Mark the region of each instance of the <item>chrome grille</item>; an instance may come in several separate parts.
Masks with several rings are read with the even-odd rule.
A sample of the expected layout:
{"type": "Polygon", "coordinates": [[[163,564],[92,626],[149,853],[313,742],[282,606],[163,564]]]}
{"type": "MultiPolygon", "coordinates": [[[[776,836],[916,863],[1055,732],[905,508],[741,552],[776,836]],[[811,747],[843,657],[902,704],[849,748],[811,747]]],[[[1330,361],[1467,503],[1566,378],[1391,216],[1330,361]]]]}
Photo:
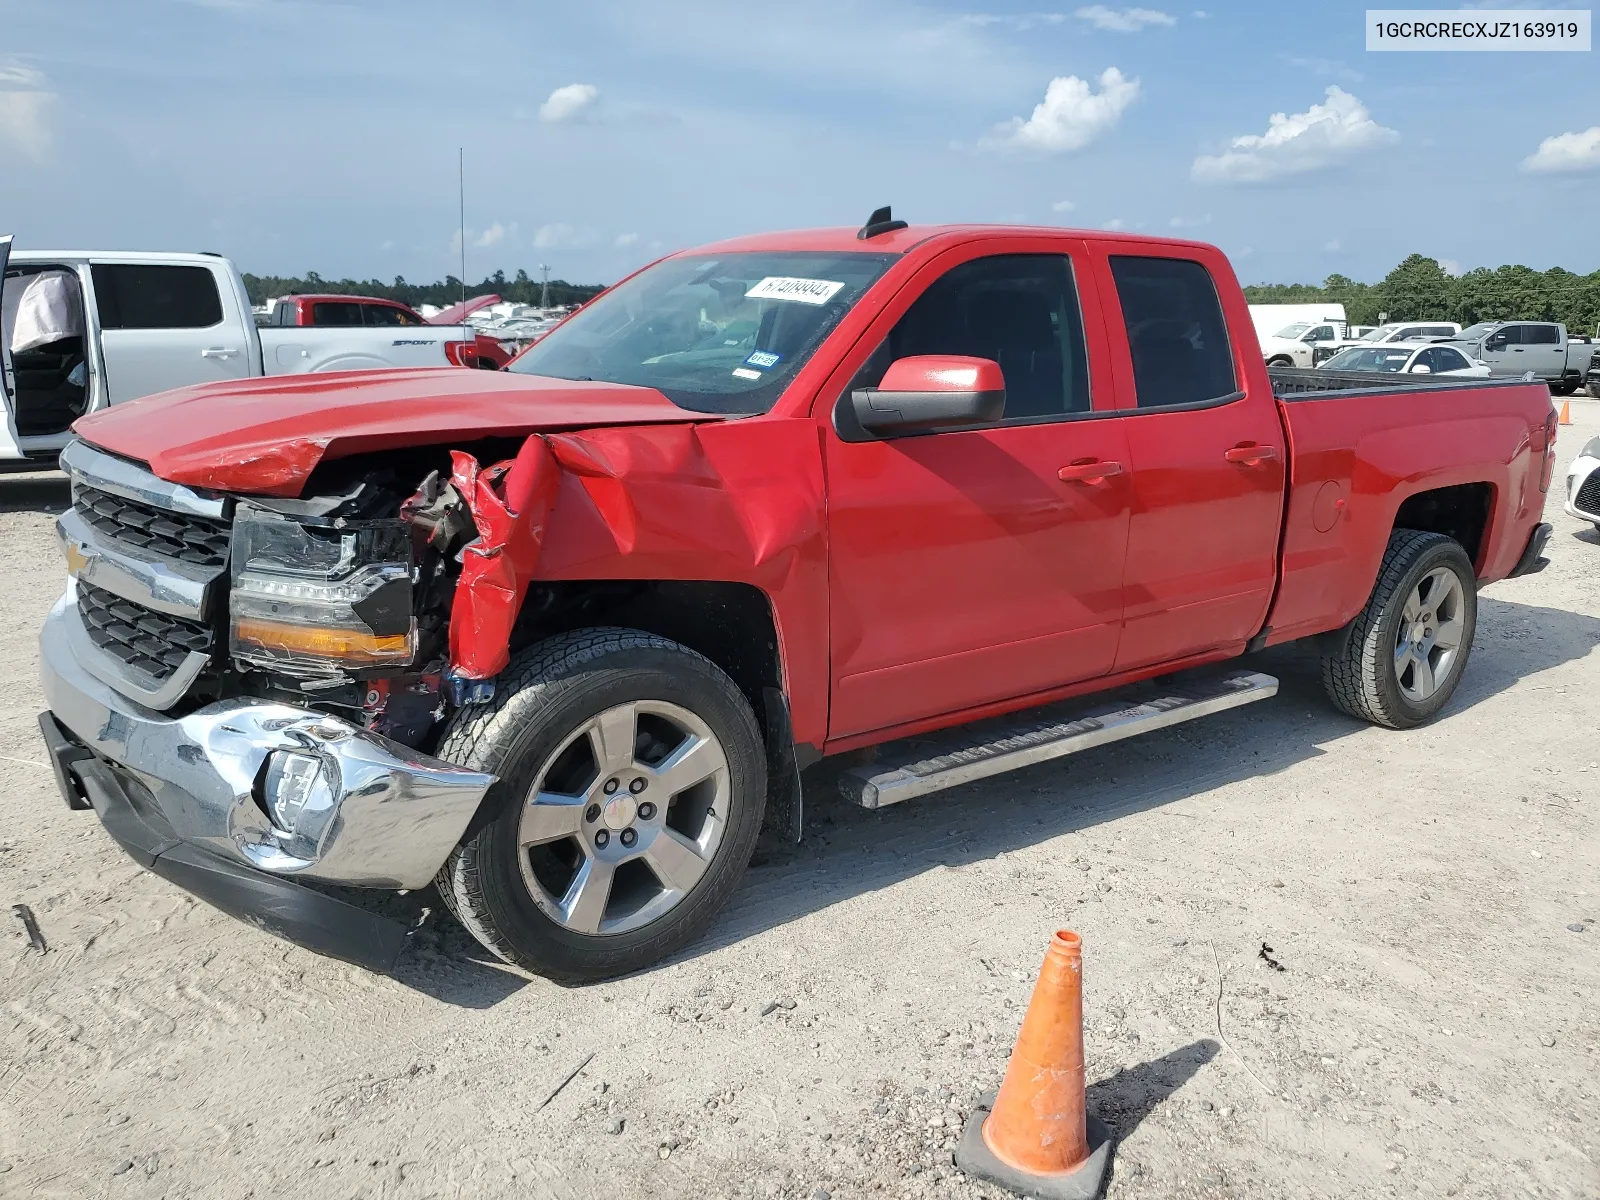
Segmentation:
{"type": "Polygon", "coordinates": [[[97,648],[120,661],[125,666],[141,672],[156,682],[165,681],[181,666],[192,652],[210,653],[214,640],[212,630],[202,623],[156,612],[80,580],[77,585],[77,607],[86,632],[97,648]]]}
{"type": "Polygon", "coordinates": [[[158,556],[203,566],[220,568],[226,565],[229,545],[229,527],[225,521],[162,509],[101,490],[83,482],[74,487],[74,503],[85,521],[107,538],[158,556]]]}

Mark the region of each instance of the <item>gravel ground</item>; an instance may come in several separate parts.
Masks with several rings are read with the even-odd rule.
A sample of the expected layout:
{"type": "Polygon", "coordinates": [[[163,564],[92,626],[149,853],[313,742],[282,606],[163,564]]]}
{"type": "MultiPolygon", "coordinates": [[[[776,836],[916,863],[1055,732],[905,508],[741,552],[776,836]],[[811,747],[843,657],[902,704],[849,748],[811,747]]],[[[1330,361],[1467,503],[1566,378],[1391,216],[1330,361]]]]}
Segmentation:
{"type": "MultiPolygon", "coordinates": [[[[12,592],[0,647],[14,664],[0,723],[0,1197],[725,1197],[999,1196],[953,1171],[949,1153],[968,1105],[997,1082],[1051,930],[1069,925],[1085,937],[1090,1103],[1120,1134],[1111,1197],[1600,1196],[1600,715],[1600,535],[1551,506],[1551,568],[1487,590],[1470,672],[1443,720],[1410,734],[1363,727],[1325,705],[1311,660],[1291,648],[1258,660],[1284,680],[1279,698],[1252,707],[873,814],[818,795],[801,847],[765,847],[730,909],[704,941],[659,970],[598,986],[567,990],[491,966],[425,893],[394,901],[424,922],[398,979],[381,978],[302,951],[225,917],[130,863],[88,815],[66,811],[40,758],[34,633],[62,583],[51,518],[67,499],[59,478],[0,479],[0,565],[12,592]],[[31,904],[51,949],[34,955],[9,905],[31,904]]],[[[1574,399],[1562,463],[1600,429],[1600,403],[1574,399]]]]}

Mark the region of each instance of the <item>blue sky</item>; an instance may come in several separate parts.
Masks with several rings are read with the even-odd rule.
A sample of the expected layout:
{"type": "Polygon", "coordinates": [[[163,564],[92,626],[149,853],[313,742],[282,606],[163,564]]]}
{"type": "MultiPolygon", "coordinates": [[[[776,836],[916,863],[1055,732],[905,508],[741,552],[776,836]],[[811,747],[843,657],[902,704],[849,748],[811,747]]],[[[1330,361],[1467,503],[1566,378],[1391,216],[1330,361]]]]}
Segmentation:
{"type": "Polygon", "coordinates": [[[217,250],[251,271],[430,280],[458,271],[456,149],[466,146],[468,277],[549,262],[558,278],[604,282],[664,251],[758,229],[859,222],[879,203],[914,222],[1000,220],[1181,234],[1220,244],[1246,281],[1315,281],[1334,271],[1371,280],[1415,250],[1464,268],[1513,261],[1585,272],[1600,268],[1600,73],[1596,54],[1377,54],[1364,51],[1364,5],[1110,5],[1015,5],[896,0],[809,0],[780,7],[739,0],[615,0],[527,4],[272,0],[0,0],[0,225],[24,246],[217,250]]]}

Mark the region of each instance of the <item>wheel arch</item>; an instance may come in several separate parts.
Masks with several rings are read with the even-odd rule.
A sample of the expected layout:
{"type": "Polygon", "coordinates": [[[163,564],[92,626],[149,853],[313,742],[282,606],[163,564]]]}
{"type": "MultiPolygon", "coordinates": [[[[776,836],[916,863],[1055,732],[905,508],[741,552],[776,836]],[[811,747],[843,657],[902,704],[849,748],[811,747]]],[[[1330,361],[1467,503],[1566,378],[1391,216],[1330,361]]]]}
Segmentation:
{"type": "Polygon", "coordinates": [[[771,598],[757,586],[740,582],[701,580],[634,580],[626,581],[537,581],[530,587],[513,636],[513,651],[549,636],[591,626],[611,626],[636,629],[672,640],[701,654],[724,672],[747,698],[762,730],[768,758],[767,828],[790,840],[800,840],[803,808],[798,770],[821,755],[813,746],[796,744],[790,718],[788,680],[783,644],[771,598]]]}

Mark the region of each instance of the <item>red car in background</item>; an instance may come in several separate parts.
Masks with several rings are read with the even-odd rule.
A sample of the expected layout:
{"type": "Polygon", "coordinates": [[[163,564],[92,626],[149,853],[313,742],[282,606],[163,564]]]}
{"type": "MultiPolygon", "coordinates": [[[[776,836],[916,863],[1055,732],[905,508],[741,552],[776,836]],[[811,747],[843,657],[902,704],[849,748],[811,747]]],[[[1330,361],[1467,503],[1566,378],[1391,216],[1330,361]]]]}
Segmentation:
{"type": "MultiPolygon", "coordinates": [[[[397,301],[376,297],[333,294],[306,294],[281,297],[274,306],[267,324],[271,326],[395,326],[422,326],[430,323],[409,306],[397,301]]],[[[446,353],[456,365],[493,370],[501,369],[514,355],[515,351],[506,349],[495,337],[479,332],[470,346],[464,343],[446,343],[446,353]]]]}

